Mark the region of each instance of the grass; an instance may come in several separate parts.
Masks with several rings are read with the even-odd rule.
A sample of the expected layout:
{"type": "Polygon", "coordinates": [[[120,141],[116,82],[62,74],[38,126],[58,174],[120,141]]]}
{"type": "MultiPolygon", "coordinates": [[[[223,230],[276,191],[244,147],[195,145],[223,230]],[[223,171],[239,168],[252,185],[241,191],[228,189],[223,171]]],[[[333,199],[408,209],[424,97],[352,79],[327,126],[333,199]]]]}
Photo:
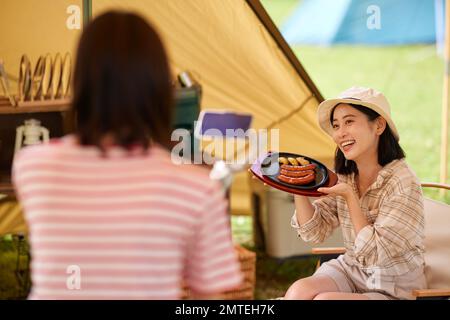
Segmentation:
{"type": "MultiPolygon", "coordinates": [[[[28,268],[28,258],[24,255],[18,255],[18,251],[25,253],[26,251],[19,249],[19,243],[17,237],[5,236],[0,238],[0,299],[21,299],[27,296],[28,292],[28,289],[24,282],[22,285],[21,278],[16,277],[17,269],[18,271],[17,264],[19,257],[19,270],[21,271],[28,268]]],[[[20,247],[27,250],[27,246],[20,247]]],[[[28,275],[26,271],[24,275],[28,275]]]]}
{"type": "Polygon", "coordinates": [[[252,226],[252,217],[248,216],[232,216],[232,220],[233,240],[248,249],[257,252],[256,273],[255,298],[260,300],[277,298],[283,296],[291,284],[300,278],[306,277],[312,275],[315,269],[317,259],[313,257],[298,258],[292,259],[277,259],[269,257],[261,248],[256,248],[252,237],[253,233],[252,226]]]}
{"type": "Polygon", "coordinates": [[[283,23],[295,9],[301,1],[297,0],[262,0],[261,2],[266,10],[269,14],[277,26],[280,27],[283,23]]]}

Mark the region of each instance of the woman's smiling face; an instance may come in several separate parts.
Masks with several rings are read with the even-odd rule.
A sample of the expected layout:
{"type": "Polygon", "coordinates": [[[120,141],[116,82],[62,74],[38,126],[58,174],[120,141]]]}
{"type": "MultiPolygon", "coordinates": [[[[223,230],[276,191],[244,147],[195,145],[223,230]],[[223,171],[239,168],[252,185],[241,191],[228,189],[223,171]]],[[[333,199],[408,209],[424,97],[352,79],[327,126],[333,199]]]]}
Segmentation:
{"type": "Polygon", "coordinates": [[[350,105],[346,104],[339,104],[334,110],[332,119],[333,135],[333,139],[343,153],[346,159],[355,161],[363,155],[377,155],[379,138],[385,127],[385,121],[382,117],[378,117],[375,121],[370,121],[367,115],[350,105]]]}

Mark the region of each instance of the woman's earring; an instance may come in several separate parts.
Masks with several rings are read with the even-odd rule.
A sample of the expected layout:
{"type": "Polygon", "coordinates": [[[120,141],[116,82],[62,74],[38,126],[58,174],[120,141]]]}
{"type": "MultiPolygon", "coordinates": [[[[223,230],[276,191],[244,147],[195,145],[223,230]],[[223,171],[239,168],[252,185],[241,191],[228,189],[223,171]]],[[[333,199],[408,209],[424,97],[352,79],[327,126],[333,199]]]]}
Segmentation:
{"type": "Polygon", "coordinates": [[[345,166],[346,168],[348,164],[348,160],[346,159],[345,159],[345,166]]]}

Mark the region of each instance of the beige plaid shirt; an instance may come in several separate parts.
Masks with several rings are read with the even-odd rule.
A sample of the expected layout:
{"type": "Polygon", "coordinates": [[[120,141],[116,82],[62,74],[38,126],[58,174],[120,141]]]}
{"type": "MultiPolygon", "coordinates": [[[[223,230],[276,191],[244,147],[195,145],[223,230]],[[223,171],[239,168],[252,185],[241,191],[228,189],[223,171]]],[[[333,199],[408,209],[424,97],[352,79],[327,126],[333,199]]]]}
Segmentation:
{"type": "Polygon", "coordinates": [[[358,266],[368,273],[376,272],[390,276],[400,275],[424,265],[424,215],[423,196],[419,180],[403,159],[393,161],[382,168],[379,173],[377,179],[367,190],[365,194],[361,197],[356,186],[354,174],[348,175],[338,175],[338,181],[350,184],[359,197],[361,209],[370,223],[356,235],[346,202],[342,196],[324,196],[314,201],[312,205],[315,209],[313,217],[303,225],[299,226],[295,213],[291,222],[292,227],[296,228],[303,240],[308,242],[319,243],[325,240],[337,226],[341,225],[346,252],[343,259],[349,264],[358,266]]]}

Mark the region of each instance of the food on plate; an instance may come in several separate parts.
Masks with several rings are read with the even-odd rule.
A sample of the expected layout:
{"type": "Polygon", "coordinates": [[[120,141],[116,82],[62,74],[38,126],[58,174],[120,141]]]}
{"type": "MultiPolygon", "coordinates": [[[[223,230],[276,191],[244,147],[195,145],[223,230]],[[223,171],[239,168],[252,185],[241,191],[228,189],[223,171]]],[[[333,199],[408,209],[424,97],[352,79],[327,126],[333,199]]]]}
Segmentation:
{"type": "Polygon", "coordinates": [[[310,164],[310,161],[307,160],[303,157],[297,157],[296,159],[300,165],[306,165],[310,164]]]}
{"type": "Polygon", "coordinates": [[[288,165],[289,163],[288,159],[284,157],[279,157],[278,160],[279,163],[284,165],[288,165]]]}
{"type": "Polygon", "coordinates": [[[288,159],[287,159],[292,166],[297,166],[299,165],[298,161],[294,158],[292,157],[288,157],[288,159]]]}
{"type": "Polygon", "coordinates": [[[291,171],[283,169],[281,169],[280,172],[280,174],[288,177],[302,177],[306,176],[310,174],[315,174],[315,172],[314,170],[296,171],[291,171]]]}
{"type": "Polygon", "coordinates": [[[308,164],[310,165],[301,166],[295,165],[297,166],[291,165],[281,165],[281,169],[283,169],[291,171],[300,171],[313,170],[317,167],[316,166],[315,164],[308,164]]]}
{"type": "Polygon", "coordinates": [[[313,182],[315,179],[315,174],[309,174],[309,175],[302,177],[290,177],[282,175],[279,175],[278,178],[279,180],[290,184],[297,185],[304,185],[313,182]]]}
{"type": "Polygon", "coordinates": [[[316,164],[312,163],[303,157],[279,157],[278,161],[280,165],[280,169],[278,177],[279,181],[294,185],[305,185],[315,181],[316,175],[316,164]]]}

